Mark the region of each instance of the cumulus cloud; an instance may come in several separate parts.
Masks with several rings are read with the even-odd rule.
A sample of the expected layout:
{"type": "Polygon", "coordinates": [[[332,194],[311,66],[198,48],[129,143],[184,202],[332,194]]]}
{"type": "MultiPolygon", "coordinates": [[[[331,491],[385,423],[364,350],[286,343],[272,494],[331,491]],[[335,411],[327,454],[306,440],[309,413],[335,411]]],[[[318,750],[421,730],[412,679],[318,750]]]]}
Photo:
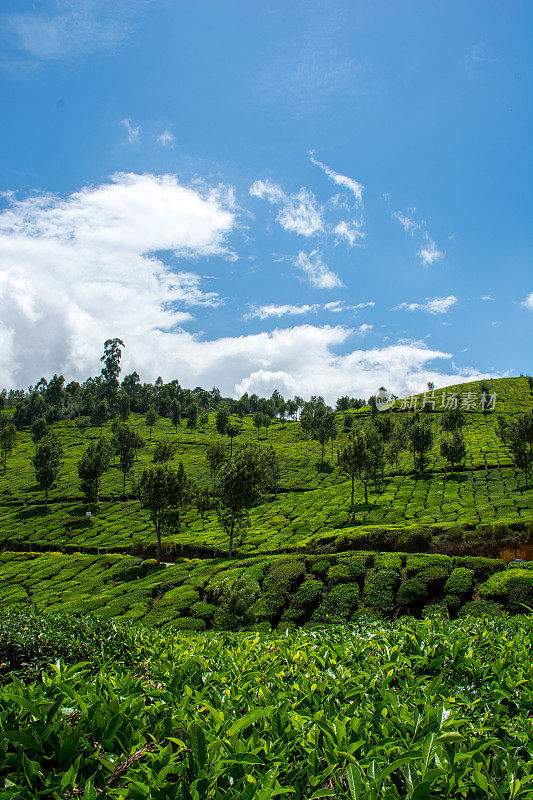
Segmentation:
{"type": "MultiPolygon", "coordinates": [[[[123,374],[136,369],[145,380],[178,378],[184,386],[217,385],[223,393],[237,396],[246,391],[270,392],[276,387],[285,394],[323,394],[330,403],[343,394],[367,397],[383,384],[398,393],[420,391],[430,379],[438,387],[462,380],[492,377],[475,372],[435,368],[434,361],[449,363],[450,354],[430,349],[422,342],[406,342],[375,349],[354,349],[349,340],[370,329],[367,323],[354,329],[338,325],[300,325],[249,335],[206,340],[183,328],[192,308],[217,305],[222,300],[216,293],[203,291],[201,277],[183,266],[178,259],[231,255],[228,239],[238,223],[230,192],[186,187],[173,176],[118,174],[102,185],[82,189],[65,198],[49,195],[35,195],[20,201],[7,196],[7,209],[0,214],[0,387],[26,386],[58,370],[69,379],[83,379],[100,371],[99,357],[104,339],[119,335],[127,343],[122,362],[123,374]]],[[[315,252],[307,256],[317,276],[321,263],[315,252]]]]}
{"type": "Polygon", "coordinates": [[[304,188],[293,194],[288,194],[278,185],[270,181],[256,180],[249,189],[250,195],[264,200],[279,207],[277,220],[284,229],[308,237],[323,231],[324,227],[322,207],[318,204],[313,193],[304,188]]]}
{"type": "Polygon", "coordinates": [[[525,299],[521,304],[524,307],[530,310],[533,310],[533,292],[531,292],[525,299]]]}
{"type": "Polygon", "coordinates": [[[237,223],[228,195],[218,190],[202,191],[180,185],[175,176],[116,174],[109,183],[83,189],[65,198],[39,194],[20,201],[12,200],[0,217],[0,337],[5,349],[0,366],[0,385],[26,385],[47,372],[60,370],[80,377],[94,368],[94,358],[104,339],[116,334],[135,343],[141,352],[147,350],[166,331],[172,331],[191,316],[188,309],[194,306],[214,306],[222,301],[214,292],[203,292],[199,275],[179,268],[177,259],[216,255],[231,256],[226,238],[237,223]]]}
{"type": "Polygon", "coordinates": [[[480,298],[484,301],[492,301],[495,299],[490,295],[485,295],[480,298]]]}
{"type": "Polygon", "coordinates": [[[443,314],[448,312],[457,302],[457,298],[454,295],[445,297],[428,298],[425,303],[410,303],[404,302],[395,307],[393,310],[422,311],[432,314],[443,314]]]}
{"type": "MultiPolygon", "coordinates": [[[[473,369],[463,371],[453,367],[449,372],[440,371],[433,362],[441,360],[451,362],[451,354],[429,348],[422,342],[404,342],[380,348],[351,350],[340,356],[335,351],[356,331],[338,326],[318,328],[307,324],[284,330],[276,330],[269,334],[259,334],[263,350],[263,363],[236,384],[234,395],[239,396],[245,392],[269,395],[276,388],[285,396],[321,394],[332,404],[340,394],[367,398],[382,384],[399,395],[423,391],[430,380],[437,388],[459,382],[495,377],[491,374],[478,372],[473,369]]],[[[238,340],[243,349],[255,337],[246,337],[246,343],[242,338],[238,340]]]]}
{"type": "Polygon", "coordinates": [[[125,118],[120,122],[124,127],[126,131],[127,137],[129,143],[134,143],[139,140],[140,136],[141,129],[140,125],[135,125],[132,123],[130,118],[125,118]]]}
{"type": "Polygon", "coordinates": [[[373,329],[373,325],[364,323],[357,327],[357,333],[360,335],[364,335],[369,332],[373,329]]]}
{"type": "Polygon", "coordinates": [[[304,251],[300,251],[294,260],[295,265],[305,276],[310,285],[314,288],[325,289],[330,289],[340,287],[343,285],[339,277],[324,264],[318,251],[314,250],[309,253],[304,251]]]}

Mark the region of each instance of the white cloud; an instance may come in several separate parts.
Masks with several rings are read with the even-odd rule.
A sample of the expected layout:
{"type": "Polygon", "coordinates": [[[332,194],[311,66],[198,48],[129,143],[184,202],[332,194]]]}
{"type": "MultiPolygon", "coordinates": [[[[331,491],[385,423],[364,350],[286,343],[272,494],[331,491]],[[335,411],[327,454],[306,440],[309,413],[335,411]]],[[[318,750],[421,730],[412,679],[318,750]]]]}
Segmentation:
{"type": "MultiPolygon", "coordinates": [[[[252,305],[250,312],[244,315],[244,319],[258,318],[265,319],[275,317],[279,318],[284,316],[293,315],[303,315],[311,313],[315,313],[320,310],[332,313],[348,312],[351,311],[356,312],[364,308],[374,307],[375,302],[364,302],[354,305],[347,305],[341,299],[323,304],[306,304],[298,306],[289,304],[252,305]]],[[[373,326],[360,326],[363,328],[373,326]]]]}
{"type": "Polygon", "coordinates": [[[351,311],[356,312],[364,308],[370,308],[375,306],[375,303],[373,301],[367,302],[363,302],[353,305],[349,305],[344,303],[344,301],[338,300],[324,304],[324,310],[329,311],[335,313],[339,313],[343,311],[351,311]]]}
{"type": "MultiPolygon", "coordinates": [[[[285,396],[321,394],[332,404],[337,397],[344,394],[367,398],[382,384],[399,395],[423,391],[430,380],[437,388],[459,382],[496,377],[473,369],[442,372],[432,365],[435,360],[451,360],[451,354],[429,349],[423,342],[410,342],[366,350],[358,349],[339,355],[334,351],[354,333],[350,329],[326,326],[319,328],[307,325],[258,335],[257,350],[262,352],[263,362],[236,384],[234,395],[239,396],[245,392],[269,395],[276,388],[285,396]]],[[[240,347],[246,348],[255,337],[246,337],[246,344],[242,337],[238,340],[240,347]]]]}
{"type": "MultiPolygon", "coordinates": [[[[416,254],[426,268],[434,263],[444,257],[444,252],[439,249],[436,243],[430,236],[426,228],[426,222],[423,220],[417,220],[411,215],[416,209],[410,209],[411,216],[400,211],[395,211],[391,210],[391,216],[399,221],[405,233],[411,236],[417,235],[420,246],[416,254]]],[[[388,205],[389,203],[389,195],[383,195],[388,205]]]]}
{"type": "Polygon", "coordinates": [[[438,249],[436,243],[431,239],[427,233],[425,235],[425,242],[420,249],[417,254],[425,267],[430,266],[438,260],[443,259],[444,253],[438,249]]]}
{"type": "Polygon", "coordinates": [[[423,227],[424,222],[419,222],[408,216],[399,211],[392,211],[392,216],[398,220],[402,226],[405,232],[411,235],[416,231],[423,227]]]}
{"type": "Polygon", "coordinates": [[[77,58],[102,50],[114,48],[130,35],[133,29],[134,18],[145,3],[117,0],[111,4],[98,0],[55,0],[54,4],[46,4],[52,8],[46,11],[33,11],[3,14],[0,20],[4,39],[8,47],[35,63],[56,61],[70,57],[77,58]]]}
{"type": "Polygon", "coordinates": [[[129,143],[134,143],[139,140],[141,129],[140,125],[137,126],[132,123],[130,118],[125,118],[120,122],[126,130],[127,137],[129,143]]]}
{"type": "Polygon", "coordinates": [[[106,184],[78,191],[64,199],[53,195],[36,195],[20,202],[13,201],[0,216],[0,341],[9,349],[0,362],[0,385],[26,385],[46,373],[60,371],[82,377],[95,367],[95,355],[109,336],[120,335],[139,351],[140,361],[162,335],[190,318],[188,307],[219,304],[221,300],[215,293],[202,291],[200,277],[172,262],[177,258],[219,255],[230,257],[226,237],[236,225],[235,215],[222,191],[199,191],[180,185],[175,176],[117,174],[106,184]]]}
{"type": "Polygon", "coordinates": [[[175,141],[175,137],[169,129],[165,129],[157,138],[157,142],[164,147],[171,147],[175,141]]]}
{"type": "Polygon", "coordinates": [[[288,304],[284,305],[280,305],[270,304],[271,305],[252,306],[251,311],[244,316],[245,319],[256,318],[265,319],[290,315],[302,315],[315,312],[320,306],[316,304],[297,306],[288,304]]]}
{"type": "Polygon", "coordinates": [[[353,221],[349,222],[343,220],[334,227],[334,232],[339,240],[343,239],[351,246],[361,243],[365,237],[365,233],[361,228],[361,223],[353,221]]]}
{"type": "Polygon", "coordinates": [[[392,310],[423,311],[432,314],[441,314],[446,313],[457,303],[457,299],[454,295],[445,297],[428,298],[424,304],[403,302],[392,310]]]}
{"type": "Polygon", "coordinates": [[[287,194],[280,186],[269,181],[256,180],[250,188],[250,195],[263,199],[274,205],[279,206],[277,220],[284,229],[308,237],[324,231],[324,226],[321,206],[317,202],[313,193],[304,188],[293,194],[287,194]]]}
{"type": "Polygon", "coordinates": [[[450,354],[430,349],[422,342],[407,342],[367,350],[350,348],[350,340],[364,331],[341,326],[300,325],[256,334],[206,340],[180,327],[194,306],[219,304],[218,294],[202,291],[201,277],[173,262],[174,257],[228,256],[228,237],[238,224],[229,192],[193,189],[180,185],[175,176],[120,174],[104,185],[86,188],[67,197],[39,195],[17,202],[11,197],[9,208],[0,215],[0,386],[25,386],[57,371],[80,381],[100,371],[99,357],[104,339],[119,335],[127,343],[122,362],[123,374],[136,369],[145,380],[178,378],[184,386],[217,385],[224,394],[240,395],[244,391],[267,391],[277,387],[286,394],[323,394],[330,403],[343,394],[367,397],[383,384],[398,393],[420,391],[430,379],[438,386],[487,376],[473,370],[462,372],[434,368],[434,360],[450,360],[450,354]]]}
{"type": "Polygon", "coordinates": [[[526,300],[522,301],[521,305],[530,310],[533,310],[533,292],[532,292],[524,299],[526,300]]]}
{"type": "Polygon", "coordinates": [[[480,298],[484,301],[492,301],[495,299],[491,296],[489,295],[485,295],[480,298]]]}
{"type": "Polygon", "coordinates": [[[371,324],[368,324],[364,323],[358,327],[357,331],[359,335],[364,335],[372,330],[374,326],[371,324]]]}
{"type": "Polygon", "coordinates": [[[300,251],[294,261],[295,266],[305,275],[312,288],[329,289],[340,287],[343,285],[339,277],[323,263],[320,255],[316,249],[308,253],[300,251]]]}
{"type": "Polygon", "coordinates": [[[354,196],[357,205],[362,207],[363,203],[362,195],[364,190],[364,186],[354,179],[339,173],[335,171],[316,158],[314,151],[310,151],[310,161],[324,171],[328,178],[336,184],[350,191],[354,196]]]}

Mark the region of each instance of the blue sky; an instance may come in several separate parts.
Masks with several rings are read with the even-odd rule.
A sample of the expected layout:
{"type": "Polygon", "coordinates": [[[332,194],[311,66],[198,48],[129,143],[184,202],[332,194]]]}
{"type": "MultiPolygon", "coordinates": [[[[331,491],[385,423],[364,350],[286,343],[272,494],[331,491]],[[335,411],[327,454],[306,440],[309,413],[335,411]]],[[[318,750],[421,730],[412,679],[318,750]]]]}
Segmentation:
{"type": "Polygon", "coordinates": [[[1,137],[0,188],[3,192],[0,222],[0,385],[26,385],[57,370],[77,379],[98,372],[103,339],[117,335],[126,339],[125,369],[137,369],[145,379],[178,377],[184,385],[216,385],[234,396],[246,391],[366,396],[383,384],[401,394],[422,389],[429,378],[439,386],[482,375],[530,373],[533,318],[532,223],[532,51],[530,37],[533,13],[531,2],[243,2],[62,2],[3,2],[1,79],[4,115],[1,137]]]}

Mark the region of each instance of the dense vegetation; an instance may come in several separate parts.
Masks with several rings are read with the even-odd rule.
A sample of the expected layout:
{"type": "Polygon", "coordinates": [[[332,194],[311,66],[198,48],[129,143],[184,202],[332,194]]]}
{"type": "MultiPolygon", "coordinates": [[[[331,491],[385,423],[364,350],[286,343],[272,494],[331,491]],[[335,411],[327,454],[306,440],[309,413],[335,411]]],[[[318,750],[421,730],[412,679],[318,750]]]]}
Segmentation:
{"type": "Polygon", "coordinates": [[[17,677],[0,689],[0,798],[118,798],[264,800],[286,795],[299,800],[325,797],[355,799],[427,798],[504,799],[533,797],[531,758],[533,692],[532,629],[529,618],[471,618],[452,623],[437,616],[421,622],[406,618],[390,624],[371,622],[294,633],[200,634],[196,636],[107,624],[70,621],[18,612],[1,619],[2,658],[19,662],[62,658],[37,682],[30,683],[23,664],[17,677]]]}
{"type": "Polygon", "coordinates": [[[191,798],[263,800],[285,795],[297,798],[466,798],[531,798],[532,622],[526,614],[533,603],[533,409],[533,380],[524,377],[456,386],[403,400],[378,393],[367,401],[342,396],[332,409],[320,398],[222,398],[217,390],[183,390],[177,381],[142,385],[135,372],[119,383],[121,340],[105,342],[102,375],[80,384],[55,376],[24,392],[0,392],[0,599],[5,609],[0,624],[0,798],[191,798]]]}

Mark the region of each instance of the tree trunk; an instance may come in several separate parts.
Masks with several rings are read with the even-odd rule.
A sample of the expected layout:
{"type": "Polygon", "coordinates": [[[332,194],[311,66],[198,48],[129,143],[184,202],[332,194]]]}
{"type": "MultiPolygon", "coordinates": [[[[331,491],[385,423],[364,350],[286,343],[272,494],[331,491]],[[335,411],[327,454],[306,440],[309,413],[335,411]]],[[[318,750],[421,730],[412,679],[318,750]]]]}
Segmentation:
{"type": "Polygon", "coordinates": [[[157,563],[161,563],[161,533],[159,525],[156,527],[157,541],[157,563]]]}
{"type": "Polygon", "coordinates": [[[229,547],[228,556],[230,558],[232,558],[233,552],[233,545],[234,531],[235,517],[235,513],[236,512],[232,511],[232,515],[230,533],[229,547]]]}
{"type": "Polygon", "coordinates": [[[47,512],[48,508],[48,486],[45,486],[45,509],[47,512]]]}
{"type": "Polygon", "coordinates": [[[152,426],[150,426],[149,429],[149,440],[151,441],[152,430],[152,426]]]}
{"type": "Polygon", "coordinates": [[[351,511],[352,521],[355,521],[354,494],[354,491],[355,475],[356,474],[352,473],[351,480],[351,511]]]}
{"type": "Polygon", "coordinates": [[[233,439],[234,438],[230,437],[230,458],[232,458],[232,453],[233,439]]]}
{"type": "Polygon", "coordinates": [[[126,472],[124,472],[123,475],[123,496],[125,499],[126,495],[126,472]]]}
{"type": "Polygon", "coordinates": [[[367,481],[364,481],[365,502],[365,504],[368,504],[368,494],[367,485],[367,481]]]}

